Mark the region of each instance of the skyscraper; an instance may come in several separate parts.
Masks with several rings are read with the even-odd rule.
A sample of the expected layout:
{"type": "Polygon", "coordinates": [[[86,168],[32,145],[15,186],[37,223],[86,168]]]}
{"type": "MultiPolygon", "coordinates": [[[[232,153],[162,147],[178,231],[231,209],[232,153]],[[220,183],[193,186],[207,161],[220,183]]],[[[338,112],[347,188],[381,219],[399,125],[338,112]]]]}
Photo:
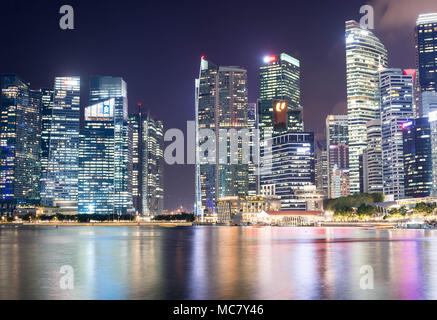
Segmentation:
{"type": "MultiPolygon", "coordinates": [[[[419,76],[420,93],[427,92],[437,92],[437,13],[420,14],[416,22],[415,34],[416,42],[416,63],[419,74],[419,76]]],[[[420,116],[424,117],[428,116],[423,107],[423,98],[420,94],[418,99],[420,116]]]]}
{"type": "MultiPolygon", "coordinates": [[[[249,142],[251,159],[248,165],[248,196],[256,196],[258,193],[258,183],[259,183],[257,171],[258,167],[256,166],[258,154],[259,138],[258,134],[253,134],[249,142]]],[[[248,129],[255,133],[258,127],[257,107],[257,103],[248,103],[248,129]]]]}
{"type": "Polygon", "coordinates": [[[380,102],[379,91],[379,70],[387,65],[387,51],[384,46],[380,41],[371,31],[361,28],[360,24],[355,21],[346,21],[346,58],[348,121],[349,146],[350,188],[352,194],[360,191],[359,158],[366,146],[366,123],[374,119],[379,119],[380,102]]]}
{"type": "Polygon", "coordinates": [[[387,196],[391,194],[395,200],[404,197],[404,170],[403,155],[402,124],[413,119],[413,83],[416,70],[388,69],[383,69],[380,73],[381,118],[382,130],[383,193],[387,196]]]}
{"type": "Polygon", "coordinates": [[[288,132],[302,132],[304,127],[302,117],[302,112],[300,82],[300,61],[282,52],[280,55],[275,55],[264,57],[264,63],[260,68],[260,97],[258,101],[258,121],[261,139],[278,134],[288,132]]]}
{"type": "Polygon", "coordinates": [[[80,110],[80,77],[56,77],[54,89],[52,114],[50,127],[49,140],[49,154],[46,178],[43,182],[41,200],[44,205],[55,205],[65,207],[77,207],[78,181],[78,173],[79,165],[78,161],[79,149],[79,132],[80,110]]]}
{"type": "Polygon", "coordinates": [[[408,121],[402,125],[403,131],[403,143],[405,182],[405,197],[425,197],[431,195],[433,186],[432,179],[432,170],[431,135],[430,124],[428,118],[419,118],[408,121]]]}
{"type": "Polygon", "coordinates": [[[52,89],[43,88],[41,91],[41,148],[40,155],[41,177],[41,198],[42,200],[46,199],[44,187],[46,183],[47,179],[48,167],[49,161],[50,139],[52,126],[53,114],[53,102],[54,90],[52,89]]]}
{"type": "Polygon", "coordinates": [[[143,115],[142,120],[142,180],[141,192],[142,196],[142,215],[154,216],[163,214],[164,200],[164,178],[163,174],[164,170],[163,145],[163,124],[161,121],[153,119],[148,112],[147,116],[143,115]]]}
{"type": "Polygon", "coordinates": [[[433,196],[437,196],[437,108],[436,110],[429,113],[429,120],[431,139],[431,153],[432,173],[432,188],[431,193],[433,196]]]}
{"type": "Polygon", "coordinates": [[[345,196],[349,195],[349,148],[348,143],[349,139],[348,132],[348,119],[347,115],[328,115],[326,119],[326,137],[328,164],[328,197],[333,199],[341,196],[345,196]]]}
{"type": "Polygon", "coordinates": [[[328,196],[328,154],[325,143],[318,141],[316,145],[315,152],[316,158],[315,165],[316,188],[326,197],[328,196]]]}
{"type": "Polygon", "coordinates": [[[383,191],[382,155],[381,137],[381,121],[378,119],[367,122],[366,126],[367,146],[363,151],[362,157],[363,161],[362,165],[363,175],[361,180],[363,185],[361,189],[364,193],[382,193],[383,191]]]}
{"type": "Polygon", "coordinates": [[[116,214],[127,213],[117,211],[115,207],[115,192],[116,166],[117,168],[115,153],[115,126],[114,119],[115,99],[112,98],[103,102],[99,102],[91,106],[85,107],[85,121],[84,128],[81,132],[79,152],[79,171],[78,202],[78,214],[116,214]]]}
{"type": "Polygon", "coordinates": [[[298,132],[300,133],[288,133],[275,135],[273,138],[269,138],[266,142],[272,146],[272,151],[262,157],[263,165],[260,169],[261,173],[260,177],[261,181],[261,187],[266,186],[270,186],[274,191],[275,195],[280,197],[281,201],[281,210],[307,210],[306,204],[306,200],[299,197],[298,193],[308,187],[315,186],[314,135],[311,133],[298,132]]]}
{"type": "Polygon", "coordinates": [[[38,91],[30,91],[28,84],[16,75],[4,75],[1,79],[1,112],[2,116],[0,120],[0,199],[3,212],[11,212],[17,204],[20,205],[37,204],[39,200],[40,190],[39,178],[40,168],[39,164],[40,148],[40,108],[41,98],[38,91]]]}
{"type": "Polygon", "coordinates": [[[140,102],[138,105],[138,112],[132,115],[130,115],[128,120],[129,126],[129,135],[131,158],[131,182],[133,205],[134,210],[139,214],[142,215],[142,175],[143,177],[142,168],[142,152],[143,148],[142,137],[142,114],[141,109],[142,105],[140,102]]]}
{"type": "Polygon", "coordinates": [[[244,138],[248,136],[248,107],[247,84],[247,73],[245,69],[238,67],[219,67],[202,57],[199,77],[196,81],[196,140],[197,146],[196,151],[196,196],[195,211],[197,215],[214,212],[216,202],[220,197],[237,196],[243,197],[248,195],[248,162],[244,163],[243,158],[243,148],[244,138]],[[233,148],[230,137],[232,132],[243,133],[243,138],[236,141],[237,148],[233,148]],[[208,156],[213,160],[208,161],[200,150],[205,143],[210,145],[215,150],[209,150],[208,156]],[[206,136],[202,136],[205,129],[211,130],[215,141],[208,141],[206,136]],[[238,160],[235,164],[233,160],[238,160]]]}
{"type": "Polygon", "coordinates": [[[129,212],[132,208],[132,197],[131,188],[129,184],[129,145],[127,85],[125,81],[120,77],[100,76],[95,76],[90,79],[90,108],[86,109],[90,113],[89,117],[90,123],[89,134],[98,136],[101,133],[93,132],[92,128],[94,121],[102,121],[99,111],[102,107],[104,120],[110,111],[111,115],[108,120],[103,121],[109,121],[113,124],[111,136],[113,140],[113,182],[112,186],[113,208],[115,214],[124,214],[129,212]]]}

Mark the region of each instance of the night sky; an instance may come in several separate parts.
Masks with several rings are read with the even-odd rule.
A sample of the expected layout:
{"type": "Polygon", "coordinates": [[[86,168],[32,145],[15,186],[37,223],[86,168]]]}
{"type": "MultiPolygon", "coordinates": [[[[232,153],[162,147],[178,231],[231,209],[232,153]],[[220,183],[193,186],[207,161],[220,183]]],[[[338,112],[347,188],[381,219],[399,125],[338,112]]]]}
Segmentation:
{"type": "MultiPolygon", "coordinates": [[[[249,102],[256,102],[259,83],[258,68],[265,54],[285,52],[301,60],[302,84],[305,130],[316,132],[317,137],[322,138],[326,114],[346,112],[345,54],[344,49],[344,21],[351,19],[360,20],[359,8],[367,2],[362,0],[322,1],[309,0],[301,1],[244,1],[238,0],[204,1],[118,1],[114,0],[46,1],[0,0],[0,17],[1,47],[0,54],[0,73],[16,73],[31,84],[32,88],[53,87],[54,76],[80,75],[82,82],[81,108],[88,104],[88,80],[90,75],[122,76],[127,82],[129,105],[131,112],[141,100],[145,110],[150,110],[153,116],[164,121],[165,128],[186,128],[186,120],[194,120],[194,80],[199,72],[200,57],[204,55],[216,64],[244,66],[248,71],[249,102]],[[59,8],[65,4],[72,5],[75,15],[75,30],[61,30],[59,26],[59,8]]],[[[376,0],[368,2],[375,8],[375,33],[389,50],[389,67],[411,68],[415,67],[414,26],[418,13],[437,12],[437,0],[376,0]]],[[[180,205],[192,209],[194,200],[194,168],[191,164],[165,167],[165,207],[170,210],[180,205]]]]}

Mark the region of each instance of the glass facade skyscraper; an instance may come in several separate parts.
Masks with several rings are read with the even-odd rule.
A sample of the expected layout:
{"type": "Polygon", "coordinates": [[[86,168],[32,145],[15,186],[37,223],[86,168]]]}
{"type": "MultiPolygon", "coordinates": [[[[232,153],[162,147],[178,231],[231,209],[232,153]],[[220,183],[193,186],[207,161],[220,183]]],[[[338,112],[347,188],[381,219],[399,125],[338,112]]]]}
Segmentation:
{"type": "Polygon", "coordinates": [[[42,204],[50,206],[77,207],[78,182],[78,176],[79,164],[78,160],[79,150],[79,132],[80,110],[80,77],[56,77],[54,86],[53,101],[49,133],[49,151],[46,178],[43,181],[41,198],[42,204]]]}
{"type": "Polygon", "coordinates": [[[303,123],[302,114],[300,78],[300,61],[282,52],[280,55],[265,56],[263,65],[260,68],[260,97],[258,101],[258,122],[260,133],[260,138],[271,137],[275,134],[290,132],[302,132],[304,127],[303,123]]]}
{"type": "Polygon", "coordinates": [[[81,152],[81,180],[79,208],[79,213],[91,213],[88,209],[93,209],[96,214],[100,209],[106,213],[119,215],[129,213],[132,208],[132,195],[129,183],[129,161],[130,163],[128,122],[127,115],[127,86],[125,81],[119,77],[96,76],[90,79],[90,106],[85,109],[85,128],[82,135],[81,152]],[[99,195],[99,190],[106,190],[107,195],[99,195]],[[101,204],[91,204],[95,198],[101,204]],[[88,187],[87,180],[90,183],[88,187]],[[94,174],[95,178],[91,179],[94,174]]]}
{"type": "Polygon", "coordinates": [[[199,77],[196,81],[196,142],[197,146],[196,159],[196,188],[195,192],[196,196],[195,211],[197,215],[215,212],[215,206],[218,199],[223,197],[234,196],[244,197],[248,195],[248,163],[242,163],[242,140],[238,139],[237,148],[233,149],[230,142],[230,130],[245,130],[248,134],[248,107],[247,84],[247,73],[245,69],[238,67],[220,67],[203,58],[202,57],[199,77]],[[215,160],[211,164],[200,155],[200,146],[208,142],[206,137],[201,136],[203,129],[212,130],[214,136],[215,152],[215,160]],[[237,163],[231,163],[232,159],[238,159],[237,163]],[[225,158],[220,159],[221,153],[225,158]]]}
{"type": "Polygon", "coordinates": [[[50,140],[52,124],[53,116],[53,102],[54,90],[52,89],[43,88],[41,91],[41,151],[40,155],[41,177],[41,198],[44,199],[45,195],[43,186],[44,186],[47,179],[48,168],[49,160],[50,140]]]}
{"type": "Polygon", "coordinates": [[[350,190],[352,194],[360,192],[359,158],[366,146],[366,122],[380,118],[379,75],[379,70],[383,67],[387,67],[387,50],[377,37],[369,30],[363,29],[357,21],[347,21],[345,38],[346,40],[346,60],[347,94],[348,124],[349,144],[350,190]]]}
{"type": "Polygon", "coordinates": [[[381,126],[381,121],[378,119],[367,122],[366,126],[367,146],[363,151],[362,158],[362,176],[360,179],[363,187],[360,187],[360,191],[367,193],[383,193],[383,185],[382,150],[381,143],[382,139],[381,126]]]}
{"type": "Polygon", "coordinates": [[[416,70],[389,69],[385,69],[380,72],[381,119],[382,134],[383,193],[387,196],[392,195],[395,200],[404,197],[404,174],[402,128],[402,124],[414,118],[413,107],[414,100],[413,95],[413,83],[416,70]]]}
{"type": "Polygon", "coordinates": [[[428,118],[418,118],[408,121],[402,125],[403,131],[403,141],[405,192],[405,197],[425,197],[431,195],[433,186],[432,179],[432,164],[431,141],[431,133],[430,124],[428,118]]]}
{"type": "Polygon", "coordinates": [[[349,139],[348,132],[348,119],[347,115],[328,115],[326,119],[326,136],[328,167],[328,197],[333,199],[336,198],[349,195],[349,148],[348,143],[349,139]]]}
{"type": "Polygon", "coordinates": [[[264,155],[262,159],[264,165],[260,168],[261,172],[261,186],[272,186],[275,191],[275,195],[280,197],[281,205],[281,210],[307,210],[305,199],[300,199],[297,193],[304,190],[307,187],[315,185],[315,166],[314,143],[314,134],[301,132],[299,133],[288,133],[276,135],[266,141],[271,147],[271,153],[264,155]]]}
{"type": "Polygon", "coordinates": [[[129,128],[129,132],[130,150],[131,156],[130,173],[133,207],[136,213],[142,215],[142,152],[143,148],[142,139],[142,121],[141,104],[137,104],[139,108],[138,113],[129,116],[128,120],[129,128]]]}
{"type": "Polygon", "coordinates": [[[79,176],[78,199],[78,214],[116,214],[127,213],[122,211],[117,211],[115,207],[116,192],[115,188],[116,170],[117,167],[115,155],[115,127],[114,120],[115,98],[110,99],[85,108],[85,120],[84,129],[81,131],[79,153],[79,176]]]}
{"type": "Polygon", "coordinates": [[[148,112],[147,116],[142,116],[142,155],[141,159],[142,163],[142,183],[141,187],[142,201],[142,214],[148,216],[163,215],[164,199],[164,186],[163,175],[164,169],[163,146],[163,124],[161,121],[153,119],[148,112]]]}
{"type": "MultiPolygon", "coordinates": [[[[256,196],[258,193],[258,182],[259,184],[258,175],[258,171],[257,173],[258,168],[256,164],[258,159],[256,158],[260,155],[258,154],[259,146],[259,135],[253,135],[253,139],[250,139],[249,146],[250,144],[250,153],[251,157],[250,162],[248,165],[248,196],[256,196]]],[[[248,129],[255,133],[258,127],[257,103],[248,103],[248,129]]]]}
{"type": "Polygon", "coordinates": [[[1,105],[0,134],[0,201],[1,211],[10,213],[16,205],[24,205],[35,204],[39,202],[40,188],[39,178],[40,168],[39,162],[40,156],[40,111],[41,97],[38,91],[31,91],[27,83],[15,75],[3,75],[1,78],[1,105]]]}
{"type": "MultiPolygon", "coordinates": [[[[420,93],[427,92],[437,92],[437,13],[420,14],[416,22],[415,36],[416,40],[416,63],[419,75],[418,74],[420,87],[419,91],[420,93]]],[[[423,97],[419,94],[419,109],[421,117],[427,117],[428,115],[423,108],[423,97]]]]}

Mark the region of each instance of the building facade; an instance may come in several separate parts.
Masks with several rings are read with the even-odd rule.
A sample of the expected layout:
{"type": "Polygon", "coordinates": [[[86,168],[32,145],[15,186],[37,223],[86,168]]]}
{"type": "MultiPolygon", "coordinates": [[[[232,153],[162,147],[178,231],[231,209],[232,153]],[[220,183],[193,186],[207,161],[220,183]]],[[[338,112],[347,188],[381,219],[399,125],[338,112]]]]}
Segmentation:
{"type": "Polygon", "coordinates": [[[163,145],[163,123],[150,117],[150,113],[142,116],[142,155],[141,159],[142,163],[141,194],[142,208],[141,210],[143,215],[150,216],[162,215],[164,207],[164,168],[163,145]]]}
{"type": "Polygon", "coordinates": [[[49,152],[46,177],[43,181],[41,199],[43,204],[49,206],[72,207],[77,207],[79,160],[78,162],[79,148],[79,132],[80,110],[80,77],[56,77],[54,86],[52,116],[51,118],[49,142],[49,152]]]}
{"type": "Polygon", "coordinates": [[[261,188],[265,185],[269,186],[274,184],[275,195],[280,197],[281,203],[281,210],[306,210],[306,199],[299,198],[298,191],[315,185],[315,166],[314,143],[314,133],[288,133],[276,135],[267,142],[271,147],[271,152],[262,156],[261,177],[261,188]]]}
{"type": "Polygon", "coordinates": [[[302,115],[302,111],[300,81],[300,61],[282,52],[280,55],[265,56],[263,65],[260,68],[260,97],[258,101],[258,124],[260,132],[260,139],[271,137],[275,134],[279,134],[287,132],[303,132],[304,128],[302,115]]]}
{"type": "Polygon", "coordinates": [[[143,148],[142,137],[142,121],[141,102],[138,105],[138,113],[129,116],[128,120],[129,128],[129,132],[130,150],[131,156],[130,173],[132,196],[133,208],[137,214],[142,215],[142,152],[143,148]]]}
{"type": "Polygon", "coordinates": [[[326,119],[326,137],[328,165],[328,197],[333,199],[342,196],[349,196],[349,148],[348,143],[349,139],[348,130],[348,119],[347,115],[328,115],[326,119]]]}
{"type": "Polygon", "coordinates": [[[111,215],[128,213],[125,211],[118,211],[115,204],[116,194],[115,182],[116,178],[115,135],[115,124],[114,120],[115,98],[111,99],[88,106],[85,110],[85,119],[84,129],[81,130],[79,155],[78,214],[102,214],[111,215]]]}
{"type": "Polygon", "coordinates": [[[231,196],[243,197],[248,195],[249,185],[249,175],[248,160],[245,164],[243,152],[248,143],[244,143],[244,138],[249,138],[248,131],[248,107],[247,84],[247,73],[245,69],[238,67],[219,67],[202,57],[199,78],[195,80],[196,88],[196,163],[195,167],[196,189],[195,211],[196,215],[210,214],[214,212],[216,203],[219,198],[231,196]],[[231,143],[231,136],[235,133],[240,134],[244,135],[231,143]],[[202,151],[205,147],[209,152],[202,151]]]}
{"type": "Polygon", "coordinates": [[[383,192],[385,196],[392,196],[396,200],[404,197],[404,176],[402,124],[414,118],[413,107],[414,102],[413,95],[413,83],[415,74],[415,70],[390,69],[383,69],[380,73],[381,120],[382,130],[382,154],[383,192]]]}
{"type": "Polygon", "coordinates": [[[403,131],[403,140],[405,192],[405,197],[412,197],[414,198],[431,196],[433,185],[432,180],[433,175],[431,146],[431,130],[428,118],[419,118],[408,121],[402,125],[403,131]]]}
{"type": "Polygon", "coordinates": [[[383,191],[382,155],[382,149],[381,145],[382,141],[381,124],[381,120],[371,120],[366,125],[367,146],[363,152],[363,161],[362,165],[363,175],[362,179],[363,187],[360,189],[365,193],[382,193],[383,191]]]}
{"type": "Polygon", "coordinates": [[[427,117],[427,111],[423,109],[423,97],[421,94],[425,92],[437,92],[437,13],[420,14],[416,22],[415,34],[416,46],[416,62],[418,73],[419,85],[420,87],[418,91],[421,93],[418,99],[420,114],[423,117],[427,117]]]}
{"type": "Polygon", "coordinates": [[[380,118],[379,75],[379,70],[383,67],[387,67],[387,50],[378,38],[369,30],[363,29],[357,21],[346,21],[346,64],[347,86],[348,131],[349,137],[349,161],[350,189],[352,194],[360,192],[359,158],[367,144],[366,130],[366,122],[380,118]]]}
{"type": "Polygon", "coordinates": [[[40,195],[40,166],[39,162],[40,156],[40,111],[41,97],[38,91],[31,91],[27,83],[15,75],[3,75],[1,78],[1,96],[0,143],[0,212],[11,213],[16,205],[23,205],[38,204],[40,195]]]}

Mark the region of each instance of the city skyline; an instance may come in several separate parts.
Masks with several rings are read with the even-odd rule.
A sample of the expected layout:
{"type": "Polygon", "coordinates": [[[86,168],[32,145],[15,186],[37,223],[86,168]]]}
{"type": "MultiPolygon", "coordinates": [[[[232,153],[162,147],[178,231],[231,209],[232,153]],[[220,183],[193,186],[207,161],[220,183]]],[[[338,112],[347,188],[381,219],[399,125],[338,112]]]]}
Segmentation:
{"type": "MultiPolygon", "coordinates": [[[[141,69],[143,78],[139,81],[132,80],[133,67],[126,64],[126,69],[116,56],[102,58],[102,62],[92,66],[97,60],[97,55],[84,56],[85,48],[94,48],[100,44],[102,51],[107,52],[104,42],[91,44],[79,41],[79,37],[87,26],[95,32],[102,34],[104,26],[95,25],[91,26],[89,21],[84,22],[79,14],[76,22],[78,30],[73,30],[71,34],[55,29],[57,37],[65,37],[65,41],[71,44],[83,44],[83,48],[77,46],[70,52],[64,49],[64,54],[52,60],[49,52],[46,57],[38,56],[37,61],[43,64],[37,75],[28,65],[32,60],[35,64],[35,59],[28,59],[22,64],[12,61],[2,67],[3,73],[13,72],[31,83],[31,88],[50,87],[50,79],[60,75],[80,75],[85,93],[89,75],[99,74],[123,77],[129,85],[133,98],[129,98],[131,111],[140,100],[147,109],[151,109],[151,113],[164,121],[166,128],[176,127],[181,128],[186,127],[180,122],[194,119],[193,96],[193,77],[197,73],[193,68],[198,62],[199,56],[204,54],[213,61],[220,61],[220,65],[244,65],[248,72],[248,86],[249,102],[255,102],[258,94],[258,69],[265,55],[286,52],[302,61],[302,93],[306,131],[315,131],[319,136],[323,129],[325,116],[313,117],[314,111],[319,110],[325,114],[345,114],[345,87],[344,36],[344,21],[351,19],[359,19],[359,9],[361,3],[347,2],[342,9],[334,10],[324,17],[320,15],[318,24],[324,23],[327,18],[333,27],[327,27],[328,40],[321,36],[319,45],[323,45],[323,41],[329,41],[327,47],[331,49],[325,57],[320,57],[318,52],[299,35],[290,38],[283,35],[274,35],[266,29],[257,42],[251,40],[252,36],[245,37],[245,42],[255,43],[242,52],[237,52],[241,45],[237,45],[235,51],[225,53],[221,50],[215,50],[211,42],[204,44],[202,49],[198,46],[189,54],[183,50],[184,61],[190,61],[190,66],[183,67],[192,71],[186,72],[176,68],[185,80],[171,80],[166,86],[177,87],[182,83],[178,96],[183,97],[172,103],[162,90],[155,90],[157,84],[163,85],[164,78],[159,77],[156,85],[148,79],[147,68],[141,69]],[[317,67],[321,73],[315,81],[314,73],[317,67]],[[322,70],[321,63],[332,60],[333,67],[325,63],[322,70]],[[320,95],[326,98],[318,101],[314,96],[320,95]],[[119,65],[109,66],[112,61],[117,61],[119,65]],[[175,110],[171,116],[167,116],[168,110],[175,110]],[[315,60],[321,61],[312,66],[315,60]]],[[[192,206],[194,195],[194,178],[192,166],[171,166],[166,172],[166,183],[168,194],[165,202],[169,209],[176,208],[181,204],[188,208],[192,206]],[[184,185],[172,182],[176,176],[184,185]]],[[[391,29],[384,24],[375,19],[375,32],[388,49],[389,53],[390,66],[414,67],[414,46],[407,45],[414,42],[414,25],[417,15],[412,12],[409,27],[404,27],[406,43],[390,40],[391,29]],[[397,50],[392,48],[403,48],[408,54],[396,55],[397,50]]],[[[165,51],[160,58],[154,50],[145,51],[141,57],[148,61],[147,65],[154,64],[175,56],[175,52],[165,51]]],[[[125,29],[129,43],[135,42],[138,31],[125,29]],[[136,36],[129,36],[129,31],[136,36]]],[[[90,5],[87,15],[100,14],[94,5],[90,5]]],[[[25,8],[23,4],[10,8],[19,12],[25,8]]],[[[125,15],[133,9],[130,5],[119,14],[125,15]]],[[[81,109],[86,106],[87,98],[81,96],[81,109]]],[[[303,9],[303,16],[309,17],[309,6],[303,9]]],[[[82,5],[78,4],[77,12],[87,11],[82,5]]],[[[138,55],[135,63],[145,66],[138,55]]],[[[18,29],[18,35],[28,30],[18,29]]],[[[49,27],[42,23],[41,29],[49,27]]],[[[165,35],[170,31],[164,29],[165,35]]],[[[109,8],[115,7],[109,3],[109,8]]],[[[375,9],[381,8],[376,4],[375,9]]],[[[324,9],[322,4],[319,10],[324,9]]],[[[160,74],[155,71],[153,75],[160,74]]],[[[60,44],[65,49],[66,45],[60,44]]]]}

